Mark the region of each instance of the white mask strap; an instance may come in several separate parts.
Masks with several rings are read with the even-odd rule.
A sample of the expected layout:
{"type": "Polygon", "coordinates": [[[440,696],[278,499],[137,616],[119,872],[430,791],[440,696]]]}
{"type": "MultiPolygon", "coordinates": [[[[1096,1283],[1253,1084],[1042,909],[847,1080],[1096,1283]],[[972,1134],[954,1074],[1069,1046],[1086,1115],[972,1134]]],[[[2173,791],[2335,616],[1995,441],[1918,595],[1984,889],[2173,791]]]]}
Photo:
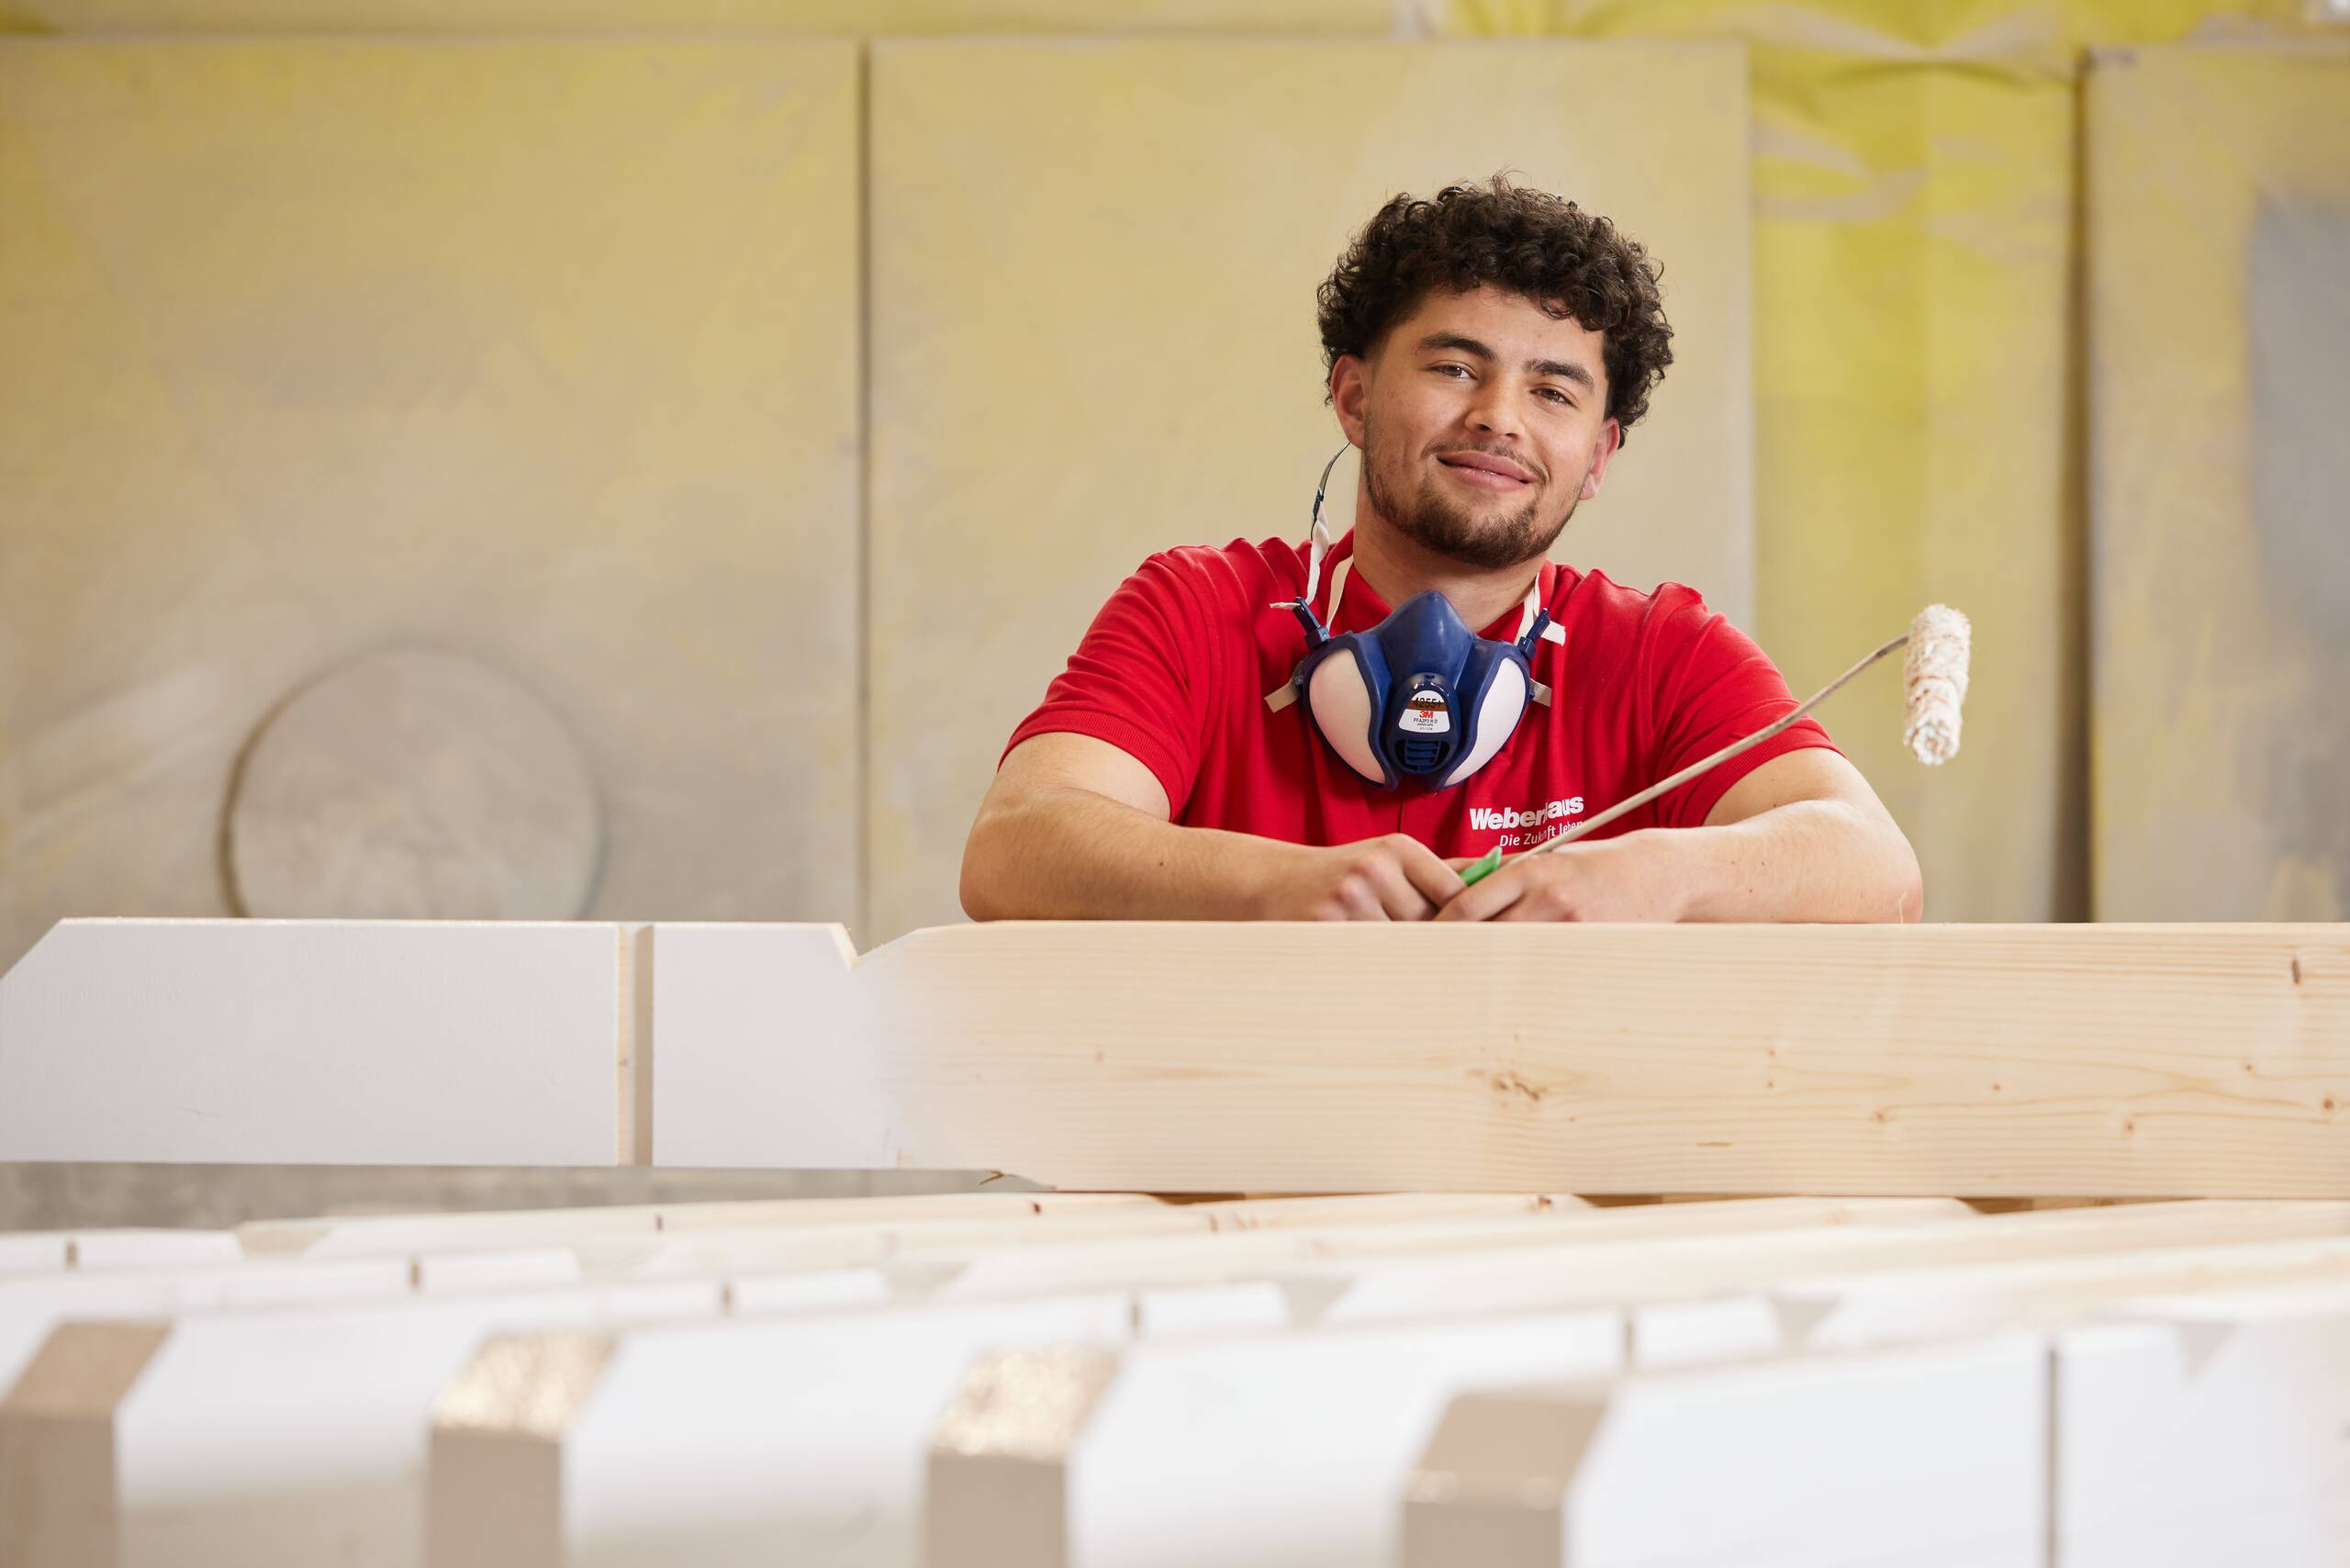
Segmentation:
{"type": "Polygon", "coordinates": [[[1539,566],[1537,576],[1522,606],[1521,618],[1513,640],[1523,639],[1540,610],[1541,574],[1539,566]]]}
{"type": "MultiPolygon", "coordinates": [[[[1329,476],[1338,460],[1350,449],[1350,445],[1341,447],[1326,466],[1317,487],[1313,505],[1309,532],[1308,576],[1304,597],[1310,607],[1320,582],[1322,567],[1332,542],[1323,517],[1324,501],[1329,476]]],[[[1335,616],[1335,595],[1328,614],[1335,616]]]]}
{"type": "Polygon", "coordinates": [[[1351,556],[1338,562],[1333,569],[1329,593],[1324,617],[1326,625],[1335,627],[1345,587],[1351,566],[1351,556]]]}

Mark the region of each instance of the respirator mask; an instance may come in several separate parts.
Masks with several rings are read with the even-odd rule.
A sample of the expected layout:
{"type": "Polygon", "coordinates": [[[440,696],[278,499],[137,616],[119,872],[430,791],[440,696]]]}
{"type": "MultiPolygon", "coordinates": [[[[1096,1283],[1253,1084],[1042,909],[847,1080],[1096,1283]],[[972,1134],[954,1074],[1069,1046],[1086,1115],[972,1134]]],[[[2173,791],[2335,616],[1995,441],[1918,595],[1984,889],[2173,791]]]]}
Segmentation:
{"type": "MultiPolygon", "coordinates": [[[[1301,705],[1312,727],[1351,769],[1372,783],[1393,790],[1408,776],[1434,790],[1450,789],[1483,766],[1507,744],[1530,703],[1549,704],[1550,689],[1533,678],[1530,657],[1539,641],[1563,642],[1563,634],[1539,605],[1539,573],[1523,608],[1516,642],[1483,638],[1471,631],[1444,595],[1432,589],[1412,596],[1372,629],[1334,636],[1315,614],[1312,603],[1330,542],[1322,514],[1328,478],[1345,447],[1326,466],[1315,497],[1310,528],[1307,575],[1303,598],[1272,606],[1292,610],[1306,633],[1307,650],[1290,681],[1265,698],[1271,711],[1301,705]]],[[[1339,562],[1327,599],[1334,622],[1349,562],[1339,562]]]]}

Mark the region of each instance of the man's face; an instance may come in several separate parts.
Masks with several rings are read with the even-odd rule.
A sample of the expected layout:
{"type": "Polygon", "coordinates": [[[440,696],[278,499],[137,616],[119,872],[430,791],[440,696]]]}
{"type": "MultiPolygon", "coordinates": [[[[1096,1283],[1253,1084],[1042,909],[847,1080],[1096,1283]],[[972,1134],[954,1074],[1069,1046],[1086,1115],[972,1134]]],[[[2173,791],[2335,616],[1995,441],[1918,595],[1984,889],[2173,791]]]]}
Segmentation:
{"type": "Polygon", "coordinates": [[[1499,569],[1533,559],[1547,552],[1581,499],[1595,496],[1618,438],[1617,426],[1606,417],[1603,338],[1571,319],[1553,319],[1524,297],[1488,286],[1468,293],[1433,292],[1392,329],[1369,361],[1345,355],[1333,368],[1333,402],[1349,437],[1361,452],[1369,506],[1405,538],[1466,566],[1499,569]]]}

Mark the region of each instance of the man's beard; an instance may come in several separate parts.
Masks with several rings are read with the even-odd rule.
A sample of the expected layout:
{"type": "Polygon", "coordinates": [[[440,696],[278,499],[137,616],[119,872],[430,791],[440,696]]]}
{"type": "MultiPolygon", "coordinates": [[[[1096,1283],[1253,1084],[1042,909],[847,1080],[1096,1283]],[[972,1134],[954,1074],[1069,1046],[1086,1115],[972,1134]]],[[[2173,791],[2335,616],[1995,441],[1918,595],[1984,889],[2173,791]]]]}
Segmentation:
{"type": "Polygon", "coordinates": [[[1569,491],[1570,500],[1561,516],[1546,525],[1539,515],[1546,487],[1539,486],[1521,510],[1504,515],[1473,511],[1438,489],[1439,476],[1423,472],[1416,487],[1406,496],[1394,495],[1395,486],[1382,481],[1375,429],[1366,420],[1364,471],[1370,504],[1403,535],[1433,553],[1472,567],[1497,570],[1543,556],[1571,519],[1579,498],[1580,481],[1569,491]]]}

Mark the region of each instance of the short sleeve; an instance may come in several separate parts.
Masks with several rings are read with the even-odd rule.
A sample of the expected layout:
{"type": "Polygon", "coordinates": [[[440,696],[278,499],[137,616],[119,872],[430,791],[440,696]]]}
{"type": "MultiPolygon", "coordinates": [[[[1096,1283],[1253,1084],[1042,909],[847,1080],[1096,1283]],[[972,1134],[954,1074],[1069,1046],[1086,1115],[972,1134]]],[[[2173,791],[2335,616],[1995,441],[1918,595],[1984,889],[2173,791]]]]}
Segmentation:
{"type": "MultiPolygon", "coordinates": [[[[1670,584],[1660,588],[1656,633],[1646,666],[1655,686],[1651,710],[1651,775],[1660,780],[1769,725],[1799,706],[1780,672],[1757,644],[1687,588],[1670,584]]],[[[1749,773],[1775,757],[1810,747],[1836,748],[1823,726],[1809,717],[1662,797],[1654,803],[1659,823],[1674,828],[1701,826],[1722,796],[1749,773]]]]}
{"type": "Polygon", "coordinates": [[[1116,589],[1097,614],[1062,673],[1050,682],[1044,702],[1015,727],[1003,754],[1038,734],[1074,733],[1093,736],[1126,751],[1150,769],[1166,791],[1171,814],[1181,816],[1200,767],[1207,724],[1207,674],[1199,656],[1203,632],[1181,564],[1165,554],[1151,557],[1116,589]]]}

